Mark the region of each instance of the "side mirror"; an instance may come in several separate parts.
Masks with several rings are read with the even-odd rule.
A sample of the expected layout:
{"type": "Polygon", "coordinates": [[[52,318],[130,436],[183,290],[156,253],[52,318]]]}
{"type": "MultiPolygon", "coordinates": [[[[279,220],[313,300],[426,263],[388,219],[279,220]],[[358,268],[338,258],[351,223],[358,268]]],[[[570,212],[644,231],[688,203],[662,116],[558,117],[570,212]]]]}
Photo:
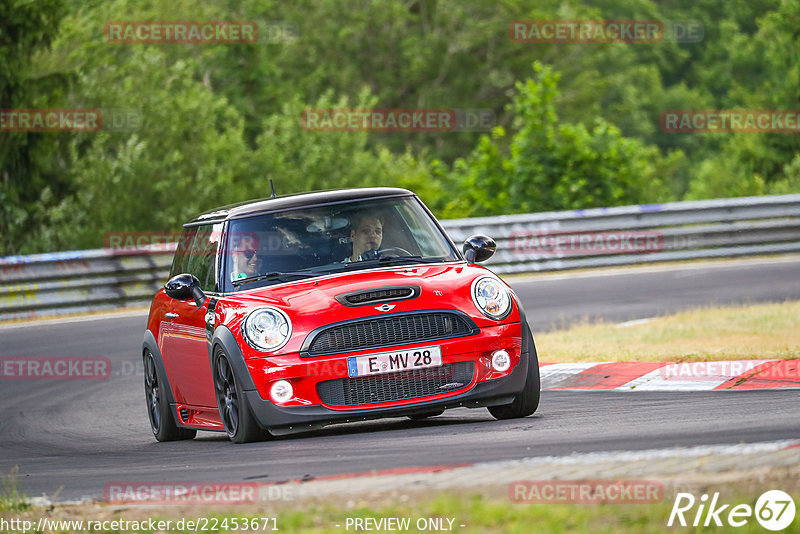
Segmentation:
{"type": "Polygon", "coordinates": [[[481,235],[472,235],[466,239],[463,245],[462,250],[467,261],[471,263],[480,263],[490,258],[496,252],[496,244],[494,240],[489,237],[481,235]]]}
{"type": "Polygon", "coordinates": [[[205,300],[205,296],[200,287],[199,280],[193,275],[186,273],[173,276],[165,285],[165,293],[171,298],[178,300],[184,300],[193,299],[199,309],[205,300]]]}

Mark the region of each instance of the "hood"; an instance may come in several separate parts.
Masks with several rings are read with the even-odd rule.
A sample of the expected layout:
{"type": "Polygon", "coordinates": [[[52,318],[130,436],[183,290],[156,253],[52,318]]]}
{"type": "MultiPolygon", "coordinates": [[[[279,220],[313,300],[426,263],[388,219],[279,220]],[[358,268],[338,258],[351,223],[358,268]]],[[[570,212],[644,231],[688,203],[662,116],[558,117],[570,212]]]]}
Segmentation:
{"type": "MultiPolygon", "coordinates": [[[[268,305],[280,308],[291,318],[293,329],[292,339],[279,353],[297,351],[306,335],[319,327],[338,322],[368,317],[383,316],[411,311],[448,309],[462,311],[472,318],[479,327],[500,324],[483,315],[475,306],[470,295],[471,285],[476,277],[494,274],[478,265],[464,263],[450,264],[418,265],[383,268],[342,273],[258,288],[222,298],[217,305],[218,323],[226,324],[238,336],[239,323],[251,308],[268,305]],[[375,309],[381,306],[381,302],[352,306],[343,305],[336,297],[347,293],[377,289],[389,286],[419,286],[420,292],[415,298],[389,302],[391,309],[384,311],[375,309]]],[[[502,323],[519,322],[519,314],[516,305],[511,314],[502,323]]]]}

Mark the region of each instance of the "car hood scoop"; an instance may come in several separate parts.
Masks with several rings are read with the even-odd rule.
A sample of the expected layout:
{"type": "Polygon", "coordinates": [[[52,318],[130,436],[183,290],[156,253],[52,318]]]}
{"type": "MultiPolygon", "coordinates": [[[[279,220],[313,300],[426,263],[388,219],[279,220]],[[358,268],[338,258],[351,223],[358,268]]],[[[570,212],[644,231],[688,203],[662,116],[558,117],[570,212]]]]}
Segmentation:
{"type": "Polygon", "coordinates": [[[414,299],[419,296],[421,291],[420,286],[414,285],[401,285],[399,286],[390,286],[373,288],[344,293],[335,296],[335,299],[344,306],[353,307],[378,304],[382,303],[414,299]]]}

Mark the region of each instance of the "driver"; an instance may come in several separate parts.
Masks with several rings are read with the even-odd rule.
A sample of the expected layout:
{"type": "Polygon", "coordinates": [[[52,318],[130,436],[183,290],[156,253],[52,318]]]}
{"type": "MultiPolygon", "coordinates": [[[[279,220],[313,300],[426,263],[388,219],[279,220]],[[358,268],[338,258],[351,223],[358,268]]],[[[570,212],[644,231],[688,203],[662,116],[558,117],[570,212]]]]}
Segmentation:
{"type": "Polygon", "coordinates": [[[353,262],[366,259],[381,247],[383,235],[384,218],[376,213],[365,212],[354,218],[350,235],[353,246],[353,250],[352,255],[344,260],[344,262],[353,262]],[[370,254],[364,256],[370,250],[370,254]]]}

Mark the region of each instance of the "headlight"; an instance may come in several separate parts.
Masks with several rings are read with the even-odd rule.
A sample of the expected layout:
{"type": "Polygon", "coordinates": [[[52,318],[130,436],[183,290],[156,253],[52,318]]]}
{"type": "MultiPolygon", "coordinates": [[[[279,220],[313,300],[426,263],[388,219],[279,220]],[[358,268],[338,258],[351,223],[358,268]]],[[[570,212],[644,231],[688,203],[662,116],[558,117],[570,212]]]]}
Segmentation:
{"type": "Polygon", "coordinates": [[[286,344],[292,334],[292,325],[287,315],[279,309],[270,307],[263,307],[252,310],[245,318],[242,324],[242,334],[247,343],[257,350],[264,351],[274,351],[286,344]]]}
{"type": "Polygon", "coordinates": [[[473,301],[478,308],[488,317],[495,320],[501,320],[508,316],[512,308],[512,303],[510,293],[502,283],[494,277],[484,276],[476,279],[472,285],[472,295],[473,301]]]}

